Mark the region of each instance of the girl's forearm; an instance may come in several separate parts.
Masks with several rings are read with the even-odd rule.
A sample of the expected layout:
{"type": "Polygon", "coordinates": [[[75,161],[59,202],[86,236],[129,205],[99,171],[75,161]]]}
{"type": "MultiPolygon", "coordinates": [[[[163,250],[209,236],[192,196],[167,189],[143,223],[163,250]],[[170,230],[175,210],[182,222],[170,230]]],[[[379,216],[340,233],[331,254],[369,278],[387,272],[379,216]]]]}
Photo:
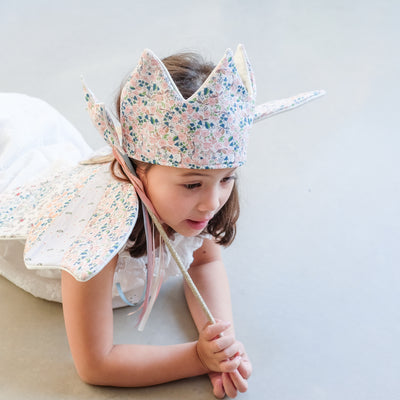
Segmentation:
{"type": "Polygon", "coordinates": [[[72,355],[79,375],[85,382],[98,385],[121,386],[128,387],[152,385],[183,378],[200,375],[207,372],[197,355],[196,342],[169,346],[150,346],[127,344],[113,345],[113,315],[111,294],[115,267],[117,261],[115,257],[100,273],[87,282],[79,282],[66,272],[62,272],[63,308],[67,334],[72,355]]]}
{"type": "Polygon", "coordinates": [[[196,346],[196,342],[165,346],[156,346],[134,345],[125,344],[121,345],[114,345],[109,352],[98,359],[95,359],[78,369],[79,374],[85,382],[96,385],[130,387],[149,386],[180,379],[204,374],[207,372],[201,363],[197,355],[196,346]]]}
{"type": "MultiPolygon", "coordinates": [[[[189,273],[210,310],[214,318],[232,322],[232,331],[233,329],[233,321],[231,301],[230,291],[228,279],[224,265],[221,261],[215,261],[200,265],[193,266],[189,269],[189,273]]],[[[199,331],[207,324],[208,320],[187,285],[185,283],[185,294],[189,308],[196,326],[199,331]]]]}

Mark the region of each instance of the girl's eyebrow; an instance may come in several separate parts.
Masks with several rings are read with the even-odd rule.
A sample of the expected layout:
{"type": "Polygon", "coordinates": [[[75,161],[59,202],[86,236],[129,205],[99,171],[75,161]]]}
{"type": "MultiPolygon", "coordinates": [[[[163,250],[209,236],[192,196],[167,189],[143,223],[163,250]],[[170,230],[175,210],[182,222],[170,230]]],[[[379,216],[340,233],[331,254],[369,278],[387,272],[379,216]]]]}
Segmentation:
{"type": "MultiPolygon", "coordinates": [[[[198,171],[188,171],[186,172],[181,172],[180,175],[182,177],[199,176],[204,177],[208,177],[211,176],[207,173],[202,172],[198,171]]],[[[234,169],[227,171],[227,175],[235,173],[236,169],[235,167],[234,169]]]]}
{"type": "Polygon", "coordinates": [[[182,177],[197,176],[207,176],[209,175],[204,173],[198,172],[184,172],[180,174],[182,177]]]}

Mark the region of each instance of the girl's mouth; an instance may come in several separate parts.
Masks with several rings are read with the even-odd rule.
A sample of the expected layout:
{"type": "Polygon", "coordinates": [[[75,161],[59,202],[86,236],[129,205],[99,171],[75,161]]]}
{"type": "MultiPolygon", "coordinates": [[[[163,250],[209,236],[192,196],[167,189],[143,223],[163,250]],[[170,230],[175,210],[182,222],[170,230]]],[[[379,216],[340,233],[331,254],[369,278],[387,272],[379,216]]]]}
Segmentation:
{"type": "Polygon", "coordinates": [[[209,221],[208,219],[204,220],[198,221],[187,219],[186,221],[191,228],[195,230],[200,230],[200,231],[204,229],[207,225],[209,221]]]}

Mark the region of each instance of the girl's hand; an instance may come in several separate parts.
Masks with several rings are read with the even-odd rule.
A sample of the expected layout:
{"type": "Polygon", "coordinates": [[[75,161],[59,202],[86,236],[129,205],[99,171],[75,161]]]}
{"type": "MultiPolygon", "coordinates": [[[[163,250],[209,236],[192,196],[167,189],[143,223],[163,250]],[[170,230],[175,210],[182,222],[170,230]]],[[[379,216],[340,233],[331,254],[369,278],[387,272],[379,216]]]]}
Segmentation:
{"type": "Polygon", "coordinates": [[[240,365],[242,360],[240,356],[243,345],[235,340],[235,336],[228,331],[231,325],[230,322],[218,321],[214,324],[208,324],[200,332],[199,339],[197,343],[197,351],[199,359],[208,372],[234,372],[240,365]]]}
{"type": "Polygon", "coordinates": [[[237,391],[242,393],[247,391],[248,385],[247,380],[250,376],[252,371],[252,366],[245,352],[241,355],[242,361],[240,365],[237,370],[231,373],[225,373],[213,372],[209,373],[209,377],[213,387],[213,392],[216,398],[222,399],[226,395],[231,398],[235,398],[237,395],[237,391]]]}

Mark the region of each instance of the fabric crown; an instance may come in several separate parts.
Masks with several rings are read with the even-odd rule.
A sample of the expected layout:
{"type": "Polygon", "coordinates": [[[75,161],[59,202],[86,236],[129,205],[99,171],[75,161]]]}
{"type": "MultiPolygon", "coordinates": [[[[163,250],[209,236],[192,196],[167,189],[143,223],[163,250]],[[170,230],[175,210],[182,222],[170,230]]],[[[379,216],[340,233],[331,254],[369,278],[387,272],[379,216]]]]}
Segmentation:
{"type": "Polygon", "coordinates": [[[249,130],[252,124],[281,112],[290,110],[323,95],[324,91],[320,90],[304,93],[285,99],[269,102],[255,107],[256,93],[254,73],[243,46],[239,45],[234,55],[228,48],[223,57],[206,80],[194,94],[187,99],[183,97],[163,63],[151,50],[144,50],[138,64],[129,77],[121,92],[120,121],[115,123],[105,105],[97,101],[92,93],[84,86],[85,95],[92,121],[108,143],[133,159],[153,164],[193,169],[217,169],[238,167],[245,162],[249,130]]]}

